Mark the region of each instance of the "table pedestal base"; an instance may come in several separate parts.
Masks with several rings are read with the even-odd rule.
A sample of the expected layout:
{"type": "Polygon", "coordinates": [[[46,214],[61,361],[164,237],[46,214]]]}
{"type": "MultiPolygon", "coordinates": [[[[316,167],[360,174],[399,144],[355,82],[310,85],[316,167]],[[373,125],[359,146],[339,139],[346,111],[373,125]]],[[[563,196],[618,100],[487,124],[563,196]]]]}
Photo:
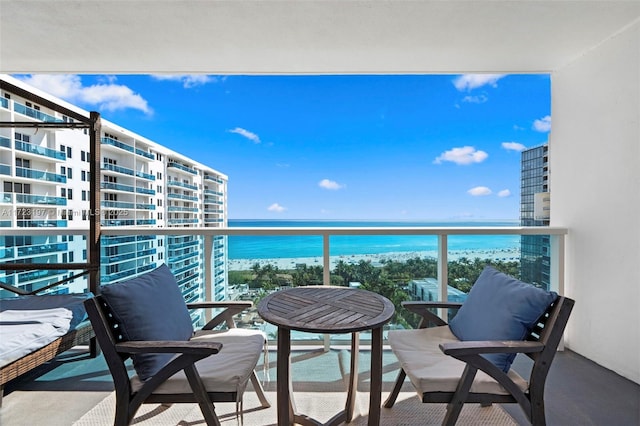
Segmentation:
{"type": "MultiPolygon", "coordinates": [[[[278,328],[277,390],[278,420],[278,426],[288,426],[296,424],[307,426],[332,426],[351,422],[354,414],[358,377],[359,339],[359,332],[352,333],[351,346],[351,355],[349,377],[347,389],[347,398],[344,410],[339,412],[325,423],[321,422],[306,415],[297,412],[293,396],[292,382],[290,374],[291,353],[290,340],[290,330],[285,328],[278,328]]],[[[378,425],[380,417],[382,358],[382,328],[372,329],[371,379],[370,402],[368,425],[378,425]]]]}

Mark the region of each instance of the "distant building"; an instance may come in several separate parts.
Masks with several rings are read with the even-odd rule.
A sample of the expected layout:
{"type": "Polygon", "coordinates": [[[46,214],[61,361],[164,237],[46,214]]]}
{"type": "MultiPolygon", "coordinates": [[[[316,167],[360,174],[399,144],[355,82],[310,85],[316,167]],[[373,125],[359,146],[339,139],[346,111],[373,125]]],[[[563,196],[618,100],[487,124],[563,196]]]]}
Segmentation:
{"type": "MultiPolygon", "coordinates": [[[[102,237],[100,282],[104,285],[135,276],[165,263],[172,269],[187,303],[204,299],[205,250],[203,237],[180,235],[179,227],[223,227],[227,225],[227,176],[144,137],[102,119],[100,175],[101,198],[100,203],[101,227],[124,226],[159,228],[178,228],[173,236],[122,235],[102,237]]],[[[0,128],[0,227],[27,228],[48,227],[89,229],[89,186],[90,174],[89,139],[84,129],[15,128],[0,128]]],[[[87,260],[86,239],[78,235],[66,235],[62,229],[60,235],[0,236],[0,258],[2,262],[41,263],[80,263],[87,260]]],[[[61,122],[71,119],[3,89],[0,95],[0,121],[61,122]]],[[[29,291],[44,287],[72,275],[77,272],[43,271],[0,271],[0,281],[29,291]]],[[[224,300],[227,295],[227,240],[225,236],[213,237],[211,266],[213,299],[224,300]]],[[[89,117],[89,112],[40,91],[12,77],[1,75],[0,80],[78,113],[89,117]]],[[[87,291],[86,278],[81,278],[50,290],[58,293],[87,291]]],[[[8,292],[0,291],[2,297],[10,296],[8,292]]]]}
{"type": "MultiPolygon", "coordinates": [[[[520,222],[522,226],[548,226],[550,217],[550,190],[549,186],[548,145],[540,146],[522,151],[521,156],[521,197],[520,222]]],[[[546,235],[522,235],[521,240],[521,280],[549,290],[550,285],[550,237],[546,235]]]]}
{"type": "MultiPolygon", "coordinates": [[[[440,292],[438,282],[436,278],[426,278],[424,279],[411,280],[408,284],[408,292],[412,300],[417,301],[436,301],[440,300],[440,292]]],[[[452,302],[464,302],[467,296],[467,294],[447,284],[447,301],[452,302]]]]}

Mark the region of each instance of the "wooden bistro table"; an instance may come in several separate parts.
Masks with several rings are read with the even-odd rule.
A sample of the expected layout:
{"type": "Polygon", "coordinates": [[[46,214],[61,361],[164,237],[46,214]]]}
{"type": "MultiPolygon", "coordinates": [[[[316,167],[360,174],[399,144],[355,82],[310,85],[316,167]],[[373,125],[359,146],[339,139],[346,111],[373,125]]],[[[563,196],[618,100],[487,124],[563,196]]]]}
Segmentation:
{"type": "Polygon", "coordinates": [[[287,426],[295,423],[303,425],[320,425],[320,422],[296,411],[293,399],[290,366],[291,345],[290,338],[291,330],[306,332],[331,334],[352,333],[351,348],[350,378],[345,409],[331,418],[325,425],[334,425],[352,420],[355,404],[358,372],[357,363],[359,347],[358,331],[372,330],[371,353],[371,374],[370,401],[368,425],[379,425],[380,417],[382,378],[382,326],[391,319],[394,312],[394,306],[387,298],[372,292],[355,288],[328,286],[303,286],[275,292],[262,299],[257,308],[259,314],[265,321],[278,326],[277,389],[277,413],[279,426],[287,426]]]}

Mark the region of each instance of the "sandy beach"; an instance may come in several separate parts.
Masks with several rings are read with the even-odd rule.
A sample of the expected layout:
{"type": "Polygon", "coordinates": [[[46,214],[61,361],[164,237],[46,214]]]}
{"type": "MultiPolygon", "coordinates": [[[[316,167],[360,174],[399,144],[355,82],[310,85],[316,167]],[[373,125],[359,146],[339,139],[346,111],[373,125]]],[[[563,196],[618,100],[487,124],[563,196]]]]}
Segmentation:
{"type": "MultiPolygon", "coordinates": [[[[379,254],[368,254],[337,256],[330,256],[330,268],[334,269],[336,264],[340,261],[352,264],[357,264],[362,260],[374,263],[380,263],[384,260],[391,260],[401,262],[405,262],[410,259],[419,258],[437,258],[437,251],[413,251],[411,252],[394,252],[379,254]]],[[[256,259],[229,259],[229,270],[233,271],[242,270],[249,270],[256,262],[263,266],[270,264],[279,268],[277,269],[295,269],[296,264],[305,264],[308,266],[322,265],[322,257],[302,257],[298,258],[278,258],[256,259]]],[[[448,255],[448,260],[456,260],[463,257],[473,260],[476,258],[485,259],[509,261],[520,261],[520,248],[515,248],[488,250],[468,250],[450,251],[448,255]]]]}

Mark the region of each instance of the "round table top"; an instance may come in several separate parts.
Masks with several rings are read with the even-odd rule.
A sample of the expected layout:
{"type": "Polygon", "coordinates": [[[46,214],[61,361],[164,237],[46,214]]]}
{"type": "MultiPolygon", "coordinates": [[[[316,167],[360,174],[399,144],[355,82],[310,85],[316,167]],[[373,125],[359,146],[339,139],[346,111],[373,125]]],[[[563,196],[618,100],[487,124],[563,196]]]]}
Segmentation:
{"type": "Polygon", "coordinates": [[[303,286],[279,291],[272,293],[261,300],[257,308],[259,315],[267,322],[287,329],[307,332],[324,333],[346,333],[362,331],[380,327],[389,321],[394,313],[395,309],[392,303],[385,297],[369,291],[355,288],[331,286],[303,286]]]}

